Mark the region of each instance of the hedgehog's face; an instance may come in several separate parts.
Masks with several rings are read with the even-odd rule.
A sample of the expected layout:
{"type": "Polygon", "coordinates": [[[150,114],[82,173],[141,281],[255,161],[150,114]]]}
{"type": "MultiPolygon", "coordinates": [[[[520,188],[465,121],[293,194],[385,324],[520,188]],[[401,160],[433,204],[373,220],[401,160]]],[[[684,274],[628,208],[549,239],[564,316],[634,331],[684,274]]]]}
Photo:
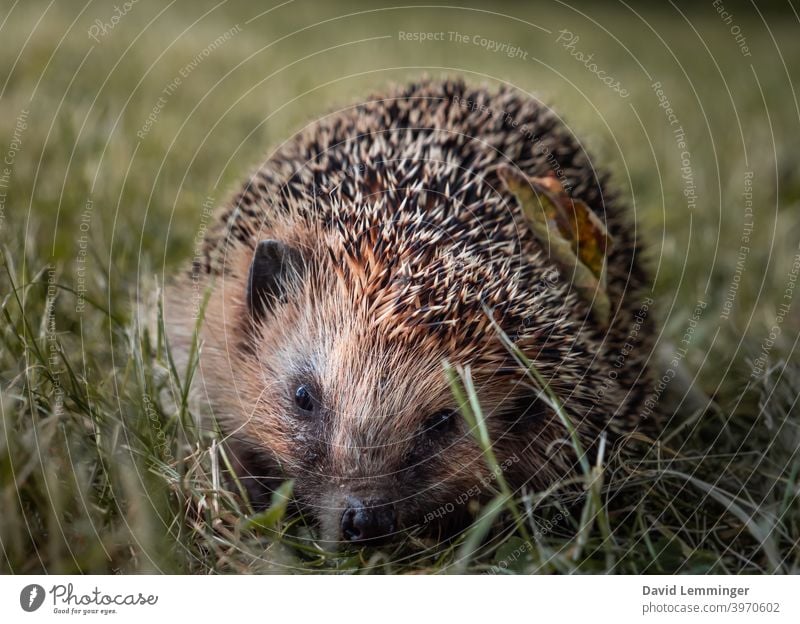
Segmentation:
{"type": "MultiPolygon", "coordinates": [[[[254,327],[254,356],[245,363],[253,371],[240,377],[257,381],[244,389],[249,416],[237,436],[247,438],[245,453],[238,453],[242,471],[279,479],[293,478],[297,500],[319,522],[325,541],[375,542],[398,537],[410,531],[438,535],[461,528],[470,517],[472,500],[493,495],[495,482],[449,388],[442,364],[444,358],[454,359],[422,334],[412,337],[392,335],[391,325],[374,323],[375,314],[363,301],[345,297],[327,268],[303,260],[299,253],[276,241],[262,241],[255,254],[248,282],[247,300],[254,327]]],[[[506,402],[514,387],[493,382],[479,392],[486,412],[506,402]]],[[[500,463],[518,462],[512,448],[501,444],[495,449],[500,463]]],[[[507,421],[496,419],[499,428],[491,433],[500,439],[507,434],[507,421]]],[[[477,362],[474,373],[479,389],[486,373],[477,362]]]]}

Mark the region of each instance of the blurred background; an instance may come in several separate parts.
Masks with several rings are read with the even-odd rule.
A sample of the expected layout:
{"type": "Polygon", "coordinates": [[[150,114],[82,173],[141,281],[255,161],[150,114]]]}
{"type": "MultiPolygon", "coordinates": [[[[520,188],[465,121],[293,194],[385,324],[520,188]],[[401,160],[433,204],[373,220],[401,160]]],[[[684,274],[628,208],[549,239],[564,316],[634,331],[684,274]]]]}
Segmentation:
{"type": "MultiPolygon", "coordinates": [[[[688,375],[722,410],[712,426],[748,452],[762,448],[752,432],[771,426],[763,411],[765,379],[779,378],[791,412],[798,378],[783,374],[795,351],[800,323],[800,303],[794,302],[800,235],[800,172],[796,162],[800,112],[795,85],[800,84],[800,19],[789,2],[471,2],[445,7],[369,2],[133,1],[46,2],[2,0],[0,4],[0,233],[7,270],[0,272],[5,349],[0,368],[6,445],[2,463],[5,509],[4,543],[23,542],[6,562],[38,569],[23,527],[34,512],[53,532],[63,508],[43,494],[54,475],[42,465],[38,439],[24,428],[31,416],[48,418],[58,383],[66,393],[52,442],[75,435],[75,448],[82,449],[73,419],[97,433],[96,421],[128,413],[125,386],[137,373],[127,370],[133,338],[123,330],[147,292],[187,265],[197,236],[208,226],[203,208],[226,201],[236,184],[275,147],[315,119],[388,86],[426,76],[461,76],[468,82],[514,86],[553,107],[612,177],[614,187],[629,205],[652,267],[654,294],[664,329],[659,341],[668,350],[683,346],[688,375]],[[53,353],[61,381],[47,368],[48,331],[58,339],[53,353]],[[31,360],[34,346],[18,336],[41,333],[39,361],[31,360]],[[21,478],[40,472],[40,483],[20,496],[21,478]],[[43,284],[59,285],[50,295],[43,284]]],[[[95,511],[75,509],[75,532],[90,543],[95,511]]],[[[77,472],[67,443],[50,455],[69,474],[77,472]]],[[[49,561],[64,571],[76,569],[57,542],[49,561]]],[[[85,482],[96,485],[96,458],[86,458],[85,482]]],[[[77,569],[107,569],[90,555],[77,569]]],[[[782,484],[792,493],[798,474],[782,484]]]]}

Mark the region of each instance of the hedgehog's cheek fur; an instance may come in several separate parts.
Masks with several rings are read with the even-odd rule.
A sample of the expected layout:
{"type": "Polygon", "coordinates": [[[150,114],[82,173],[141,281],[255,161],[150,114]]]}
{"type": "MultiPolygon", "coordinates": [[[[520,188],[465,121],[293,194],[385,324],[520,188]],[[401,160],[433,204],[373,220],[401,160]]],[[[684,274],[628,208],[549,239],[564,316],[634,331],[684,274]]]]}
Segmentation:
{"type": "Polygon", "coordinates": [[[273,492],[285,481],[277,461],[259,445],[240,436],[226,436],[225,446],[234,474],[232,475],[245,490],[252,506],[257,510],[266,509],[271,502],[273,492]]]}

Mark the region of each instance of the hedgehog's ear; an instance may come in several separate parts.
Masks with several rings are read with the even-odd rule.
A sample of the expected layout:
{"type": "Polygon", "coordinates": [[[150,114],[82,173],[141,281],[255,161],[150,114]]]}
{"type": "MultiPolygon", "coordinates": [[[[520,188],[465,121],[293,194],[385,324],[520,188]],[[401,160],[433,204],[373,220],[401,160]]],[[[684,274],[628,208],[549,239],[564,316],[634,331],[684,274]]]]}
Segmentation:
{"type": "Polygon", "coordinates": [[[273,308],[276,302],[285,301],[292,282],[300,276],[305,268],[302,256],[298,250],[280,241],[269,239],[260,241],[255,250],[249,272],[247,283],[246,301],[251,314],[255,317],[262,317],[273,308]]]}

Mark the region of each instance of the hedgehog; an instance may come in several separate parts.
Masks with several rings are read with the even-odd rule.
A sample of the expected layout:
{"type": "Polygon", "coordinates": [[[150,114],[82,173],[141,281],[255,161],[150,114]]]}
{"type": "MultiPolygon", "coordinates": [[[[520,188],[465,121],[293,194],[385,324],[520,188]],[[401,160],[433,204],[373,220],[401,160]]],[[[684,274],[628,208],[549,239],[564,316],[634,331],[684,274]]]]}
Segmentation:
{"type": "Polygon", "coordinates": [[[292,479],[295,503],[319,528],[320,540],[340,544],[377,544],[415,533],[444,539],[468,525],[478,507],[496,493],[497,470],[513,490],[547,488],[575,472],[579,461],[554,401],[547,401],[509,345],[510,340],[532,364],[573,424],[587,455],[595,453],[601,440],[639,428],[650,385],[647,364],[653,333],[644,302],[647,280],[633,218],[609,189],[608,174],[596,170],[586,151],[556,114],[536,99],[510,87],[468,86],[462,79],[429,79],[393,88],[313,122],[275,150],[217,213],[191,268],[166,294],[165,312],[172,349],[186,360],[193,340],[199,341],[199,365],[194,392],[209,407],[225,438],[234,471],[256,509],[266,506],[278,485],[292,479]],[[614,243],[608,253],[605,288],[611,305],[609,322],[597,323],[588,302],[572,288],[570,276],[531,232],[517,197],[501,182],[501,167],[512,167],[528,176],[555,176],[568,194],[584,202],[605,225],[614,243]],[[492,469],[462,405],[456,399],[448,369],[460,371],[476,397],[496,461],[492,469]],[[203,322],[196,323],[199,292],[204,292],[203,322]]]}

